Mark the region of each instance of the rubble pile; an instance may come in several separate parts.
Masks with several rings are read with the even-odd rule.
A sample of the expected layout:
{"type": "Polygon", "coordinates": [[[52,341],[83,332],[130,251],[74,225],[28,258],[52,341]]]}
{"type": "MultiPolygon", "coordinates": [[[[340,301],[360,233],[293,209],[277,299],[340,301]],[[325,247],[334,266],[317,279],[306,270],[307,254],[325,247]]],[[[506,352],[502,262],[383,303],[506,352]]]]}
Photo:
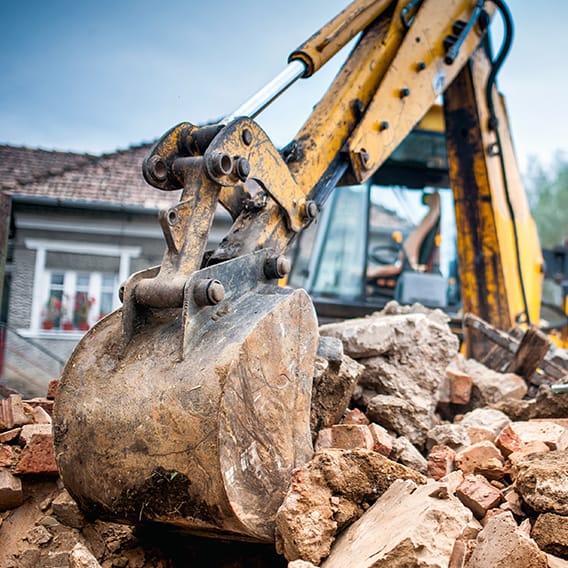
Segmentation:
{"type": "Polygon", "coordinates": [[[460,354],[458,339],[449,329],[447,315],[418,306],[401,307],[394,303],[370,317],[322,326],[314,379],[310,421],[315,452],[311,461],[294,471],[286,497],[275,518],[275,546],[235,551],[213,558],[214,540],[185,540],[185,545],[169,540],[167,546],[150,530],[85,519],[58,479],[51,442],[51,416],[56,381],[47,398],[24,401],[15,393],[0,401],[0,544],[0,565],[8,568],[40,566],[122,567],[219,566],[228,567],[286,566],[290,568],[383,567],[518,568],[568,567],[568,395],[555,394],[541,376],[538,388],[525,376],[508,371],[501,372],[460,354]]]}

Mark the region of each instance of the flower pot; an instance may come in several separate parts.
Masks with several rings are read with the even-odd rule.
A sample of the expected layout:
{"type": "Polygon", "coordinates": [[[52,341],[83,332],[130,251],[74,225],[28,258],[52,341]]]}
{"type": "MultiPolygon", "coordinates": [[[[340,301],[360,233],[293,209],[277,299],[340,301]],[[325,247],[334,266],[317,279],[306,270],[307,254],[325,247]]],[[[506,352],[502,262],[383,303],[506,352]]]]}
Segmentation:
{"type": "Polygon", "coordinates": [[[73,323],[71,322],[64,322],[62,325],[62,329],[65,331],[70,331],[74,329],[73,323]]]}
{"type": "Polygon", "coordinates": [[[87,322],[80,322],[78,325],[78,329],[82,331],[84,331],[88,330],[90,326],[89,325],[87,322]]]}
{"type": "Polygon", "coordinates": [[[46,330],[50,330],[53,329],[54,325],[53,321],[47,320],[46,320],[42,322],[42,329],[46,330]]]}

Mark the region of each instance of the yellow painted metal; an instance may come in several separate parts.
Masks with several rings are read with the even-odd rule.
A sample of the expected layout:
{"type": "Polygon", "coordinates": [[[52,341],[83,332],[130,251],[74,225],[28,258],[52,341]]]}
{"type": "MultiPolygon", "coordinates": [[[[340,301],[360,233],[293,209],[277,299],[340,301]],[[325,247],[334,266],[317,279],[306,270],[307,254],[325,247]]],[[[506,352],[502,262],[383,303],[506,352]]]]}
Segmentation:
{"type": "Polygon", "coordinates": [[[388,70],[397,52],[405,31],[400,21],[400,12],[408,0],[398,2],[394,10],[386,13],[368,30],[345,63],[332,84],[292,142],[294,153],[288,164],[298,183],[308,192],[312,189],[329,167],[367,110],[371,100],[379,85],[382,78],[388,70]]]}
{"type": "Polygon", "coordinates": [[[490,64],[484,50],[480,48],[445,94],[445,104],[450,177],[456,203],[456,221],[458,228],[458,253],[464,310],[472,312],[501,329],[507,329],[521,318],[525,308],[522,296],[521,281],[524,283],[531,322],[539,322],[542,275],[542,256],[535,224],[531,215],[514,155],[503,98],[496,98],[496,108],[510,200],[515,215],[520,254],[517,260],[513,223],[507,202],[506,190],[496,146],[496,134],[488,128],[489,114],[485,98],[485,88],[490,64]]]}
{"type": "Polygon", "coordinates": [[[305,77],[309,77],[318,70],[356,35],[360,31],[366,28],[392,4],[395,0],[356,0],[294,51],[289,57],[289,61],[300,60],[306,64],[306,69],[305,77]]]}
{"type": "MultiPolygon", "coordinates": [[[[349,142],[350,160],[358,181],[363,183],[382,164],[425,114],[467,61],[480,41],[483,34],[478,25],[474,26],[465,39],[455,61],[451,65],[444,62],[445,55],[444,38],[453,33],[453,26],[456,21],[468,21],[475,5],[469,0],[449,0],[445,2],[424,2],[417,13],[394,58],[382,80],[364,117],[358,125],[349,142]]],[[[396,20],[392,24],[403,26],[400,21],[396,20]]]]}

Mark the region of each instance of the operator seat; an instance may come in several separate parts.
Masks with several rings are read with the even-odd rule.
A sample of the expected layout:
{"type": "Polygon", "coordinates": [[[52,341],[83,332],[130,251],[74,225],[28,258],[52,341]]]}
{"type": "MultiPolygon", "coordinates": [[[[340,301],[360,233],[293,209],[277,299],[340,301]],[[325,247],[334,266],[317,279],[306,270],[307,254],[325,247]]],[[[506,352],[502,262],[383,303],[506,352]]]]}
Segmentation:
{"type": "Polygon", "coordinates": [[[394,288],[399,275],[403,270],[410,270],[418,272],[424,271],[430,258],[437,234],[441,213],[441,203],[439,194],[437,191],[425,196],[429,209],[427,213],[402,244],[397,259],[395,263],[369,267],[366,274],[367,282],[382,288],[394,288]]]}

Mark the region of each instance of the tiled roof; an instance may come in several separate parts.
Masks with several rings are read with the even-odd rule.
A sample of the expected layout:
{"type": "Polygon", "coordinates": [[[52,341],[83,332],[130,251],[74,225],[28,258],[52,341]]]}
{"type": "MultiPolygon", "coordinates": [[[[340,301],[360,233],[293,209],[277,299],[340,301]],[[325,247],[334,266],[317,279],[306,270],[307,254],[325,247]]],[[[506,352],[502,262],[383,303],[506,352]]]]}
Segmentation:
{"type": "Polygon", "coordinates": [[[46,197],[60,200],[64,202],[75,201],[121,205],[128,207],[142,207],[152,209],[166,207],[178,201],[179,192],[166,192],[153,188],[144,181],[141,171],[142,161],[150,145],[146,144],[101,156],[0,145],[0,190],[6,193],[37,197],[46,197]]]}

